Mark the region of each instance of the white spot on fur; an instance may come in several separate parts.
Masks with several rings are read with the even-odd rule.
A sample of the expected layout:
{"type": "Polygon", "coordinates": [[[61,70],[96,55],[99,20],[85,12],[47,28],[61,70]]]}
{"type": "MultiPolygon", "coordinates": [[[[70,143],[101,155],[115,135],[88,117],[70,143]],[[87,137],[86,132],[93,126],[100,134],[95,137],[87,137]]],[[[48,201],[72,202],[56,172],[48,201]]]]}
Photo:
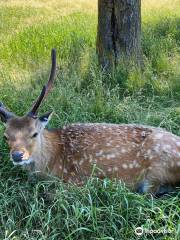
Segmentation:
{"type": "Polygon", "coordinates": [[[93,161],[93,159],[91,155],[89,161],[91,164],[93,161]]]}
{"type": "Polygon", "coordinates": [[[84,163],[84,159],[82,159],[81,161],[80,159],[79,165],[82,165],[84,163]]]}
{"type": "Polygon", "coordinates": [[[171,149],[171,145],[164,145],[163,148],[164,150],[168,150],[171,149]]]}
{"type": "Polygon", "coordinates": [[[116,145],[117,148],[121,148],[121,145],[116,145]]]}
{"type": "Polygon", "coordinates": [[[144,131],[142,131],[141,134],[142,137],[145,137],[146,136],[146,132],[144,131]]]}
{"type": "Polygon", "coordinates": [[[96,153],[97,158],[98,156],[102,156],[103,155],[103,151],[101,149],[100,151],[96,153]]]}
{"type": "Polygon", "coordinates": [[[124,148],[122,148],[121,151],[121,153],[126,153],[126,149],[124,148]]]}
{"type": "Polygon", "coordinates": [[[114,171],[118,171],[118,167],[114,167],[114,171]]]}
{"type": "Polygon", "coordinates": [[[85,152],[83,156],[85,160],[86,159],[88,158],[85,152]]]}
{"type": "Polygon", "coordinates": [[[135,159],[132,164],[133,164],[133,168],[139,168],[140,166],[140,165],[135,159]]]}
{"type": "Polygon", "coordinates": [[[93,144],[92,148],[95,149],[96,149],[97,145],[95,144],[93,144]]]}
{"type": "Polygon", "coordinates": [[[137,152],[136,156],[139,157],[140,156],[140,152],[137,152]]]}
{"type": "Polygon", "coordinates": [[[180,167],[180,161],[178,161],[177,164],[178,167],[180,167]]]}
{"type": "Polygon", "coordinates": [[[132,146],[134,148],[138,147],[137,146],[137,144],[136,143],[132,143],[131,147],[132,146]]]}
{"type": "Polygon", "coordinates": [[[158,152],[160,151],[160,144],[157,144],[154,149],[157,153],[158,152]]]}
{"type": "Polygon", "coordinates": [[[131,169],[135,167],[134,166],[133,164],[129,164],[129,168],[131,169]]]}
{"type": "Polygon", "coordinates": [[[149,155],[151,154],[151,150],[149,149],[147,152],[148,156],[149,155]]]}
{"type": "Polygon", "coordinates": [[[155,135],[156,139],[159,139],[163,137],[165,135],[163,133],[159,133],[155,135]]]}
{"type": "Polygon", "coordinates": [[[136,163],[135,166],[135,168],[140,168],[142,166],[138,163],[136,163]]]}
{"type": "Polygon", "coordinates": [[[135,130],[133,130],[133,134],[136,135],[137,133],[137,131],[135,130]]]}
{"type": "Polygon", "coordinates": [[[108,160],[116,157],[116,155],[114,154],[109,154],[106,156],[108,160]]]}
{"type": "Polygon", "coordinates": [[[128,167],[128,165],[126,164],[122,164],[122,168],[125,169],[129,168],[128,167]]]}
{"type": "Polygon", "coordinates": [[[149,160],[152,160],[154,156],[152,155],[150,155],[149,158],[149,160]]]}
{"type": "Polygon", "coordinates": [[[107,143],[106,146],[108,147],[112,146],[111,143],[107,143]]]}

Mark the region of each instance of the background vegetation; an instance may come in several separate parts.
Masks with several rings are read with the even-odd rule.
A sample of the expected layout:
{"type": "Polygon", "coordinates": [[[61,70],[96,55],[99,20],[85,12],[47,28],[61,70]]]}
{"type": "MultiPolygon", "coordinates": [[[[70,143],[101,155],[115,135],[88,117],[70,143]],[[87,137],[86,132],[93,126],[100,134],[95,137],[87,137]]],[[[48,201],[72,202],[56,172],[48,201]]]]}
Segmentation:
{"type": "MultiPolygon", "coordinates": [[[[162,127],[180,136],[180,28],[180,0],[142,0],[142,40],[144,64],[142,73],[133,67],[120,66],[117,71],[108,75],[98,69],[95,51],[95,46],[97,23],[97,0],[79,0],[75,1],[35,0],[0,0],[0,100],[19,115],[24,114],[28,109],[48,77],[50,64],[50,52],[52,47],[56,47],[58,54],[58,72],[55,87],[41,109],[41,113],[50,109],[56,112],[49,126],[56,127],[71,122],[102,122],[125,123],[138,123],[162,127]]],[[[122,239],[139,239],[134,233],[135,228],[141,226],[148,229],[168,229],[171,234],[144,234],[140,239],[177,239],[180,234],[180,207],[178,195],[155,200],[149,196],[142,196],[129,192],[123,185],[115,181],[90,179],[86,186],[80,188],[63,184],[55,179],[49,182],[40,182],[32,186],[27,181],[27,175],[19,169],[13,167],[8,158],[8,149],[1,136],[0,146],[0,239],[99,239],[103,240],[122,239]],[[45,194],[53,189],[54,193],[53,200],[45,194]]],[[[0,124],[0,135],[3,136],[4,127],[0,124]]]]}

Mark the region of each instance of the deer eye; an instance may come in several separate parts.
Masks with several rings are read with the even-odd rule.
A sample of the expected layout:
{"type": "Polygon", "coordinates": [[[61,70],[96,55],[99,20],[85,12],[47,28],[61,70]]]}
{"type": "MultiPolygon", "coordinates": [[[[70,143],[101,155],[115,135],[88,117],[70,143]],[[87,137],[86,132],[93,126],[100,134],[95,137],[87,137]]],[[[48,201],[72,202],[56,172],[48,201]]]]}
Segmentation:
{"type": "Polygon", "coordinates": [[[33,134],[31,138],[36,138],[38,134],[37,132],[33,134]]]}

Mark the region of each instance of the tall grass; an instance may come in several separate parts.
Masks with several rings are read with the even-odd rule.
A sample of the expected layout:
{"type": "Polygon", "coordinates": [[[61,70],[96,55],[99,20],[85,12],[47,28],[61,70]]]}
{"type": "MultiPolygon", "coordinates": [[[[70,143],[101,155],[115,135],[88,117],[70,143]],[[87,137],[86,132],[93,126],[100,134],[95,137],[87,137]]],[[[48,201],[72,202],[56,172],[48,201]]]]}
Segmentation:
{"type": "MultiPolygon", "coordinates": [[[[48,77],[50,61],[50,52],[52,47],[56,47],[58,54],[58,71],[54,89],[42,106],[41,113],[52,109],[55,113],[49,127],[55,127],[74,122],[102,122],[125,123],[137,123],[162,127],[180,136],[180,81],[179,54],[180,36],[179,25],[180,7],[179,0],[168,1],[164,0],[142,0],[142,42],[144,66],[142,72],[132,67],[121,66],[114,72],[107,75],[98,68],[95,50],[97,15],[97,2],[81,0],[73,1],[29,1],[0,1],[0,98],[8,107],[19,115],[23,115],[30,106],[48,77]]],[[[150,196],[140,196],[131,192],[118,182],[106,179],[102,181],[95,179],[90,179],[86,186],[80,188],[70,185],[65,185],[55,178],[50,181],[40,181],[33,185],[27,182],[27,174],[19,169],[12,166],[9,160],[7,146],[2,137],[0,137],[0,235],[0,239],[99,239],[103,240],[118,239],[139,239],[134,233],[134,229],[141,226],[146,229],[160,230],[164,229],[169,230],[170,234],[156,233],[144,233],[141,239],[178,239],[180,232],[180,208],[178,195],[155,199],[150,196]]],[[[4,127],[0,124],[0,136],[3,135],[4,127]]]]}

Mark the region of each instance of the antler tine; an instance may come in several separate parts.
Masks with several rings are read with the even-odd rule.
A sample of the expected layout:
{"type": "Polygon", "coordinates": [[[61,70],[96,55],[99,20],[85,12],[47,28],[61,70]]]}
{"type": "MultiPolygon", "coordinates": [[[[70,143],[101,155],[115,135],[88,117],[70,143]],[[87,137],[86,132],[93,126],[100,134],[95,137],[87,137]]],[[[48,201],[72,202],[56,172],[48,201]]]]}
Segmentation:
{"type": "Polygon", "coordinates": [[[0,104],[0,117],[3,122],[5,122],[9,119],[15,115],[13,113],[8,111],[5,107],[1,101],[0,104]]]}
{"type": "Polygon", "coordinates": [[[48,82],[45,86],[43,86],[41,93],[33,105],[31,110],[29,111],[28,116],[35,117],[36,117],[37,112],[40,105],[43,100],[48,94],[52,87],[54,78],[55,77],[56,67],[56,50],[54,49],[53,48],[51,53],[52,63],[50,76],[48,82]]]}

